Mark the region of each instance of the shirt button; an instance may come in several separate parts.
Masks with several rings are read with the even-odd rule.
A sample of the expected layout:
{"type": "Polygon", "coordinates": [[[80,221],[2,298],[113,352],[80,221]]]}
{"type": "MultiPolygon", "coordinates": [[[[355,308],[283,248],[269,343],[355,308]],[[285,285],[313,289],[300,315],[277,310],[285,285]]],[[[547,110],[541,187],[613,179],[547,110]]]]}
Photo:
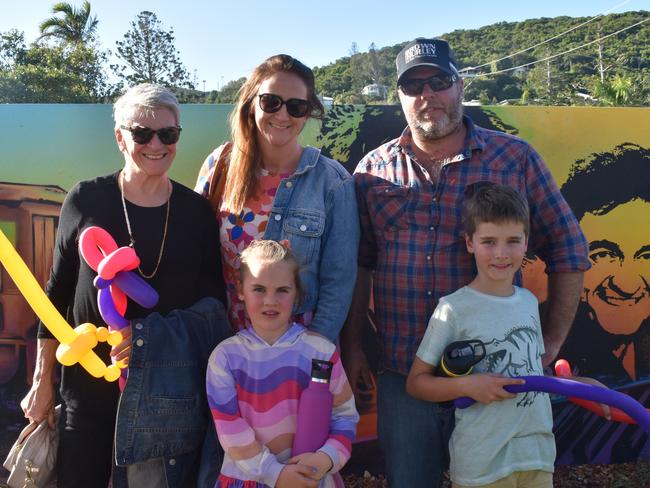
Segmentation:
{"type": "Polygon", "coordinates": [[[138,323],[135,324],[135,328],[138,330],[141,330],[143,328],[143,324],[138,322],[138,323]]]}
{"type": "Polygon", "coordinates": [[[431,261],[432,257],[431,255],[427,255],[426,258],[428,261],[431,261]]]}
{"type": "Polygon", "coordinates": [[[170,466],[174,466],[176,464],[176,460],[174,458],[170,458],[172,459],[168,459],[170,460],[168,461],[170,466]]]}
{"type": "Polygon", "coordinates": [[[437,198],[436,197],[432,197],[432,202],[436,202],[437,200],[437,198]]]}
{"type": "Polygon", "coordinates": [[[287,181],[285,184],[285,185],[287,188],[291,188],[292,187],[292,183],[291,181],[287,181]]]}
{"type": "Polygon", "coordinates": [[[434,229],[434,226],[430,226],[429,229],[431,231],[435,230],[434,229]]]}
{"type": "Polygon", "coordinates": [[[427,290],[427,295],[430,296],[432,295],[432,291],[430,289],[428,292],[427,290]]]}
{"type": "Polygon", "coordinates": [[[307,226],[303,224],[303,225],[300,226],[300,230],[303,232],[305,232],[307,230],[307,226]]]}
{"type": "Polygon", "coordinates": [[[144,340],[141,338],[140,338],[136,340],[136,345],[140,347],[144,344],[144,340]]]}
{"type": "Polygon", "coordinates": [[[278,214],[276,214],[274,218],[276,221],[280,221],[282,218],[282,216],[278,214]]]}

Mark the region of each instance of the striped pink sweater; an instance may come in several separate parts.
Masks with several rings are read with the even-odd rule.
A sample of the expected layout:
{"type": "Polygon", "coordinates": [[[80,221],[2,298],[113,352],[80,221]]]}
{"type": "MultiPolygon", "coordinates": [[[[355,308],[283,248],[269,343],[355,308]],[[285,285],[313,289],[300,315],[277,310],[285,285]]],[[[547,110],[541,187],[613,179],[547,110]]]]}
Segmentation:
{"type": "Polygon", "coordinates": [[[330,385],[334,400],[329,438],[319,450],[327,454],[333,461],[333,469],[321,482],[320,487],[344,486],[338,472],[349,459],[359,417],[354,404],[354,398],[335,346],[325,338],[308,333],[301,325],[293,324],[275,344],[269,345],[250,328],[221,343],[212,353],[209,363],[206,382],[208,399],[219,439],[225,451],[225,456],[217,486],[246,487],[274,486],[285,461],[289,458],[295,430],[299,396],[309,383],[312,359],[328,360],[334,363],[330,385]]]}

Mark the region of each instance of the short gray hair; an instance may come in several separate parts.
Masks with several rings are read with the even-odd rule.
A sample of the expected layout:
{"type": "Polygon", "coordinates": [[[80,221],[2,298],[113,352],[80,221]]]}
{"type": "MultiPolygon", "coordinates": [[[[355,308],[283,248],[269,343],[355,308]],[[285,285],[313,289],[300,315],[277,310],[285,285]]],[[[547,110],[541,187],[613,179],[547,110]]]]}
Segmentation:
{"type": "Polygon", "coordinates": [[[136,118],[151,116],[157,109],[166,108],[170,110],[176,119],[176,124],[180,126],[180,106],[176,97],[168,88],[158,85],[150,83],[141,83],[130,88],[115,101],[113,108],[113,114],[116,129],[122,126],[128,126],[136,118]]]}

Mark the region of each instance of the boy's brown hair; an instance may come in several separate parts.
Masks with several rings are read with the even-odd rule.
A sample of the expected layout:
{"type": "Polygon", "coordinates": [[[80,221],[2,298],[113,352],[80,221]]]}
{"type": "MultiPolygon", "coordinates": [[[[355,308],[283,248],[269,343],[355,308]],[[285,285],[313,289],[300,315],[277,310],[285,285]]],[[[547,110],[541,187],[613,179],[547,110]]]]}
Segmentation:
{"type": "Polygon", "coordinates": [[[523,224],[525,236],[529,236],[530,216],[527,201],[515,190],[509,186],[496,184],[488,181],[480,181],[469,185],[465,189],[465,199],[463,203],[462,215],[465,233],[471,238],[480,223],[493,223],[514,222],[523,224]]]}

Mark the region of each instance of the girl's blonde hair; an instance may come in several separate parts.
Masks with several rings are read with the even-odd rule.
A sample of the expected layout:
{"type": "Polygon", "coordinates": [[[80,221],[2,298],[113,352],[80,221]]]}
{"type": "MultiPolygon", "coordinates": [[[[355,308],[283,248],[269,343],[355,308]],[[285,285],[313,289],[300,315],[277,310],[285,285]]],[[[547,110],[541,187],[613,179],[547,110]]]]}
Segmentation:
{"type": "Polygon", "coordinates": [[[261,158],[260,150],[257,139],[254,111],[254,105],[257,99],[259,86],[267,79],[280,72],[294,74],[301,78],[307,87],[307,99],[310,105],[308,117],[320,119],[324,113],[323,105],[316,94],[314,76],[312,70],[296,59],[286,54],[280,54],[268,58],[256,68],[239,90],[235,108],[230,116],[231,134],[233,145],[224,192],[224,205],[231,213],[238,214],[243,210],[246,200],[255,194],[257,183],[257,171],[261,158]]]}
{"type": "Polygon", "coordinates": [[[273,240],[253,240],[245,250],[240,255],[240,282],[243,283],[246,273],[250,274],[250,269],[249,265],[254,262],[262,262],[266,264],[286,263],[290,265],[293,271],[296,291],[296,305],[300,305],[304,290],[300,275],[300,266],[295,255],[288,246],[273,240]]]}

